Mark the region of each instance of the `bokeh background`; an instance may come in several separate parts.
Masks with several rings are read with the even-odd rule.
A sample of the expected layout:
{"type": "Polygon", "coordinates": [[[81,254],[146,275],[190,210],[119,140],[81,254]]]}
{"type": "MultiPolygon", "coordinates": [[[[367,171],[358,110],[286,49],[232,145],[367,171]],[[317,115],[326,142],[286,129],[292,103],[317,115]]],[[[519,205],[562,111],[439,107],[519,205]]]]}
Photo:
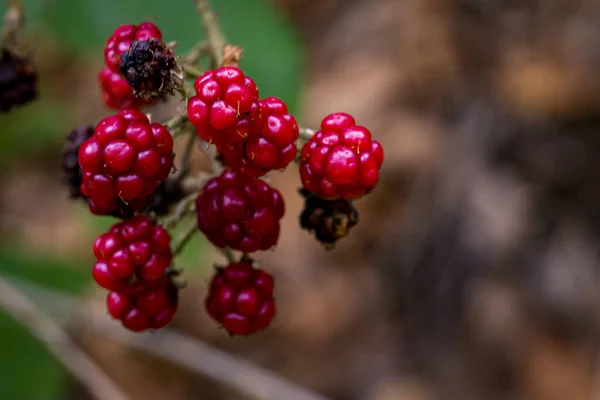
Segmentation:
{"type": "MultiPolygon", "coordinates": [[[[317,127],[324,114],[346,110],[371,130],[387,151],[379,188],[357,203],[362,221],[334,252],[327,252],[297,225],[302,202],[295,192],[300,183],[295,168],[272,175],[272,182],[285,194],[287,211],[278,248],[256,257],[275,277],[279,315],[270,329],[250,338],[230,338],[205,315],[202,304],[207,278],[219,255],[197,236],[179,261],[188,282],[174,326],[204,342],[251,361],[335,400],[509,399],[560,400],[598,398],[597,373],[600,303],[600,2],[590,0],[221,0],[213,2],[229,42],[245,47],[241,68],[258,83],[262,96],[277,95],[286,101],[304,127],[317,127]]],[[[91,284],[91,242],[112,223],[109,218],[92,218],[83,205],[70,202],[60,182],[62,143],[68,131],[81,123],[95,123],[110,112],[102,107],[96,76],[102,64],[104,42],[116,25],[151,20],[159,25],[167,41],[178,40],[178,55],[204,37],[191,0],[24,0],[28,22],[26,39],[39,65],[41,96],[37,102],[0,117],[0,275],[78,296],[82,303],[102,301],[103,293],[91,284]]],[[[133,399],[244,399],[239,392],[108,339],[72,328],[71,334],[133,399]]],[[[0,399],[86,399],[91,398],[34,339],[9,316],[0,312],[0,399]]],[[[182,104],[170,103],[157,112],[177,110],[182,104]]],[[[193,161],[202,166],[201,153],[193,161]]]]}

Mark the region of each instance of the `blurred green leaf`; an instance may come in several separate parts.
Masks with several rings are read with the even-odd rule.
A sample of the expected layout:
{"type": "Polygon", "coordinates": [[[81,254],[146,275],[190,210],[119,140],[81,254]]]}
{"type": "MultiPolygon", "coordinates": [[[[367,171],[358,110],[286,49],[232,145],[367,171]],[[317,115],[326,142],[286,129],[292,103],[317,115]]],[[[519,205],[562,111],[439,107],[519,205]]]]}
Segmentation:
{"type": "Polygon", "coordinates": [[[34,255],[20,251],[18,246],[6,246],[0,247],[0,274],[10,275],[36,283],[40,285],[72,293],[81,292],[91,280],[91,273],[88,273],[89,268],[84,269],[76,262],[69,259],[65,260],[61,260],[38,253],[34,255]]]}
{"type": "MultiPolygon", "coordinates": [[[[75,52],[91,54],[101,57],[104,44],[116,26],[129,23],[136,24],[146,20],[156,22],[163,32],[166,41],[176,40],[179,44],[175,52],[183,53],[205,37],[201,23],[192,0],[173,2],[161,0],[114,0],[92,1],[70,0],[24,0],[31,24],[44,26],[63,47],[75,52]]],[[[220,0],[213,2],[220,23],[229,42],[244,47],[242,67],[257,83],[263,97],[278,96],[288,103],[291,110],[295,110],[301,82],[302,50],[294,29],[266,0],[220,0]]]]}
{"type": "MultiPolygon", "coordinates": [[[[31,336],[27,332],[22,326],[7,315],[0,312],[0,352],[2,359],[0,366],[0,398],[5,399],[33,400],[58,399],[63,389],[66,374],[60,365],[46,350],[44,346],[31,336]]],[[[39,254],[34,256],[22,251],[16,246],[3,245],[0,249],[0,274],[17,277],[44,286],[73,293],[80,292],[92,278],[72,261],[60,260],[39,254]]]]}
{"type": "Polygon", "coordinates": [[[0,311],[0,329],[1,335],[0,354],[2,354],[2,363],[0,363],[0,395],[2,399],[27,400],[48,400],[61,398],[60,394],[63,390],[66,374],[61,365],[47,352],[45,348],[20,325],[9,316],[0,311]]]}

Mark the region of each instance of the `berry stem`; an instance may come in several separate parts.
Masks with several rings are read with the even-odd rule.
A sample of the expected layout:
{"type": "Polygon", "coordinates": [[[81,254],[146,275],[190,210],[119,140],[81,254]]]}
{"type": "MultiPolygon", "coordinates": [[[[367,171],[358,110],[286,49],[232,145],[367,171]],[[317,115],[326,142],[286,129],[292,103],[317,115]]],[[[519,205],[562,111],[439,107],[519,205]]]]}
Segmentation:
{"type": "Polygon", "coordinates": [[[229,264],[230,264],[235,262],[235,258],[233,253],[231,249],[227,247],[225,248],[217,248],[220,253],[225,257],[229,264]]]}
{"type": "Polygon", "coordinates": [[[222,33],[215,15],[210,5],[208,0],[195,0],[196,9],[201,18],[210,44],[213,63],[213,68],[223,65],[223,52],[224,48],[227,43],[222,33]]]}
{"type": "Polygon", "coordinates": [[[191,157],[194,147],[196,141],[197,135],[193,130],[188,133],[188,140],[187,140],[184,152],[182,159],[181,170],[181,174],[187,174],[190,169],[191,157]]]}
{"type": "Polygon", "coordinates": [[[173,246],[172,251],[173,256],[177,256],[185,247],[186,245],[191,239],[198,231],[197,221],[192,221],[188,226],[183,234],[178,238],[177,243],[173,246]]]}
{"type": "Polygon", "coordinates": [[[194,65],[201,58],[206,55],[210,53],[211,49],[211,44],[207,41],[203,41],[198,43],[191,49],[189,51],[182,59],[182,64],[194,65]]]}
{"type": "Polygon", "coordinates": [[[164,126],[172,133],[177,129],[179,129],[183,127],[188,121],[188,119],[187,115],[175,115],[177,116],[171,118],[163,123],[164,126]]]}
{"type": "Polygon", "coordinates": [[[198,192],[192,192],[185,197],[176,205],[175,209],[172,214],[168,216],[161,221],[161,225],[168,230],[173,228],[190,213],[193,212],[194,206],[195,201],[198,195],[198,192]]]}
{"type": "Polygon", "coordinates": [[[300,127],[299,130],[300,135],[300,139],[304,142],[310,140],[315,133],[315,131],[308,128],[306,128],[300,127]]]}
{"type": "Polygon", "coordinates": [[[183,70],[188,78],[194,78],[194,79],[202,75],[203,72],[199,69],[189,64],[182,64],[181,66],[183,70]]]}

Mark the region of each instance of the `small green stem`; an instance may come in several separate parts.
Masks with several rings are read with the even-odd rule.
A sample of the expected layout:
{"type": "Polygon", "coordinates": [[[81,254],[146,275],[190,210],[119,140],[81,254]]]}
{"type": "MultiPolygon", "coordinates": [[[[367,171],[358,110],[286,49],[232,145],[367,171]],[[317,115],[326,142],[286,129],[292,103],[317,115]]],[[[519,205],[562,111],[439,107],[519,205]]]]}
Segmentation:
{"type": "Polygon", "coordinates": [[[197,221],[192,221],[188,226],[183,235],[179,238],[177,242],[173,247],[172,253],[174,257],[179,254],[184,249],[186,245],[191,239],[198,231],[197,221]]]}
{"type": "Polygon", "coordinates": [[[301,140],[305,142],[311,139],[312,137],[315,133],[315,131],[307,128],[299,128],[300,138],[301,140]]]}
{"type": "Polygon", "coordinates": [[[208,0],[195,0],[196,9],[202,19],[203,23],[211,49],[213,61],[213,67],[217,67],[223,65],[223,49],[227,43],[222,33],[215,15],[210,5],[208,0]]]}
{"type": "Polygon", "coordinates": [[[231,249],[227,247],[225,248],[217,248],[220,253],[227,259],[228,263],[233,263],[235,262],[235,258],[233,253],[231,249]]]}
{"type": "Polygon", "coordinates": [[[192,131],[188,132],[188,137],[182,159],[181,170],[181,174],[187,174],[190,169],[191,157],[197,137],[196,131],[192,131]]]}
{"type": "Polygon", "coordinates": [[[200,58],[210,53],[211,49],[211,44],[207,41],[203,41],[196,44],[182,59],[182,64],[186,64],[191,65],[197,63],[200,58]]]}
{"type": "Polygon", "coordinates": [[[182,115],[177,115],[164,122],[163,125],[171,132],[177,129],[183,128],[183,126],[188,122],[188,118],[186,114],[182,115]]]}
{"type": "Polygon", "coordinates": [[[185,74],[188,78],[194,78],[194,79],[202,75],[203,73],[201,70],[189,64],[182,64],[181,66],[185,74]]]}
{"type": "Polygon", "coordinates": [[[175,209],[172,214],[166,217],[161,221],[161,225],[168,230],[174,228],[182,220],[189,214],[194,211],[194,203],[199,193],[194,192],[189,194],[185,197],[176,205],[175,209]]]}

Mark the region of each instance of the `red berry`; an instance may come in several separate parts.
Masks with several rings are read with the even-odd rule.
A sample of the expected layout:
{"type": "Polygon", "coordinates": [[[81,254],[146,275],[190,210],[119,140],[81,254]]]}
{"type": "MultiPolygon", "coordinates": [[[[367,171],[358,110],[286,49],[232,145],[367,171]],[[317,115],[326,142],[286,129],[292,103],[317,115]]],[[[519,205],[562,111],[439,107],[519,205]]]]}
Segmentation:
{"type": "Polygon", "coordinates": [[[219,146],[223,144],[232,145],[243,141],[252,135],[256,136],[260,127],[260,109],[257,103],[258,99],[258,90],[253,80],[243,74],[238,68],[231,66],[224,66],[208,72],[197,78],[194,84],[196,95],[190,98],[187,105],[188,116],[190,121],[196,128],[198,134],[201,138],[209,143],[213,143],[219,146]]]}
{"type": "Polygon", "coordinates": [[[122,25],[116,28],[111,36],[107,41],[104,51],[106,66],[99,74],[99,80],[101,85],[103,100],[106,106],[110,108],[119,109],[139,107],[149,103],[149,101],[142,98],[135,97],[133,89],[119,70],[121,58],[121,54],[127,52],[131,44],[136,40],[145,40],[151,38],[162,39],[162,33],[153,23],[145,22],[138,26],[134,25],[122,25]]]}
{"type": "Polygon", "coordinates": [[[114,292],[123,293],[131,293],[130,283],[134,278],[138,285],[147,282],[155,283],[160,281],[171,262],[172,256],[169,246],[170,239],[165,229],[155,224],[148,216],[138,215],[130,219],[122,221],[112,226],[110,230],[96,239],[93,248],[97,262],[94,268],[94,278],[99,285],[114,292]]]}
{"type": "Polygon", "coordinates": [[[120,109],[140,107],[149,103],[149,101],[134,95],[133,89],[119,71],[104,67],[98,75],[98,79],[101,87],[103,101],[107,108],[120,109]]]}
{"type": "Polygon", "coordinates": [[[107,308],[112,317],[121,321],[125,328],[135,332],[141,332],[150,329],[160,329],[170,323],[177,309],[178,297],[178,289],[169,279],[154,286],[129,294],[125,294],[114,292],[110,292],[107,296],[107,308]]]}
{"type": "Polygon", "coordinates": [[[139,26],[133,25],[122,25],[116,28],[107,41],[104,51],[106,66],[115,71],[119,71],[120,55],[128,50],[133,41],[138,40],[144,40],[152,38],[162,39],[162,34],[158,27],[152,23],[148,22],[142,22],[139,26]]]}
{"type": "Polygon", "coordinates": [[[196,204],[199,228],[216,247],[227,247],[247,253],[263,250],[268,250],[276,244],[279,235],[280,221],[285,211],[283,199],[280,193],[262,180],[247,177],[238,172],[225,170],[221,175],[210,180],[204,187],[197,199],[196,204]]]}
{"type": "Polygon", "coordinates": [[[81,193],[90,199],[89,205],[93,213],[100,215],[107,215],[117,209],[123,202],[133,211],[142,211],[148,205],[149,197],[156,189],[159,182],[166,179],[173,165],[173,139],[165,127],[157,123],[150,124],[146,116],[137,110],[126,109],[99,122],[92,137],[81,144],[79,148],[79,161],[82,171],[81,193]]]}
{"type": "Polygon", "coordinates": [[[275,305],[272,293],[273,289],[273,278],[263,270],[253,268],[250,260],[244,259],[240,262],[230,264],[225,268],[218,269],[211,282],[208,295],[205,301],[205,307],[210,316],[218,322],[232,335],[247,335],[266,328],[275,315],[275,305]]]}
{"type": "Polygon", "coordinates": [[[270,97],[259,101],[259,105],[261,112],[261,124],[257,135],[248,135],[244,142],[233,144],[224,144],[219,148],[228,166],[235,170],[239,170],[246,175],[258,177],[263,175],[272,170],[283,169],[296,158],[297,151],[295,143],[299,136],[298,126],[294,117],[288,113],[287,106],[280,100],[274,97],[270,97]]]}
{"type": "Polygon", "coordinates": [[[343,113],[334,113],[324,118],[321,124],[321,128],[303,147],[301,151],[300,176],[305,189],[324,199],[334,199],[341,198],[349,200],[358,199],[372,190],[377,184],[379,180],[379,170],[383,161],[384,155],[381,145],[376,141],[372,140],[370,131],[361,126],[357,126],[354,119],[350,115],[343,113]]]}

